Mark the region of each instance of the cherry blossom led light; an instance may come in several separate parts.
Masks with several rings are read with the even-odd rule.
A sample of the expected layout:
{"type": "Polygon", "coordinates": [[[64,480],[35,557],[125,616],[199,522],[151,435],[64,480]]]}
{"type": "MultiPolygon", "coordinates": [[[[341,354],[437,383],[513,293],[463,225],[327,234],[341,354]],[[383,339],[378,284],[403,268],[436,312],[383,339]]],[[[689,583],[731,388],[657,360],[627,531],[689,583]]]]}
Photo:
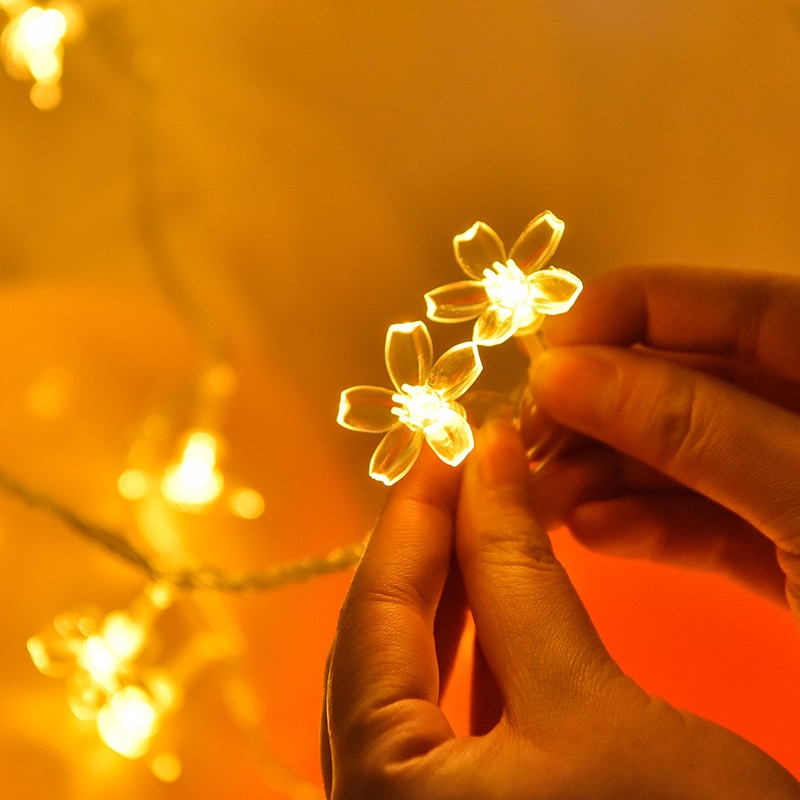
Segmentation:
{"type": "Polygon", "coordinates": [[[395,390],[369,386],[352,387],[342,392],[337,422],[350,430],[386,433],[371,459],[369,475],[388,486],[400,480],[413,465],[425,440],[444,463],[455,466],[463,460],[474,447],[474,440],[464,409],[456,401],[475,381],[482,369],[477,347],[472,343],[463,343],[448,350],[434,363],[431,337],[424,322],[417,321],[390,326],[386,335],[385,354],[386,365],[395,390]]]}
{"type": "Polygon", "coordinates": [[[130,609],[113,611],[101,617],[91,613],[73,612],[62,614],[54,620],[53,628],[28,640],[28,650],[35,665],[43,674],[67,679],[69,707],[78,719],[95,721],[99,737],[111,749],[128,758],[139,758],[147,752],[165,714],[175,706],[179,693],[175,679],[165,671],[150,664],[143,666],[141,659],[149,641],[150,630],[155,619],[172,601],[172,594],[165,585],[152,585],[130,609]]]}
{"type": "Polygon", "coordinates": [[[428,318],[434,321],[448,323],[477,318],[473,331],[473,341],[482,346],[498,345],[513,336],[525,336],[536,332],[547,315],[561,314],[569,310],[582,288],[582,281],[569,271],[546,265],[559,244],[565,224],[550,211],[545,211],[529,223],[506,256],[505,247],[495,231],[484,222],[477,222],[465,232],[456,236],[453,241],[456,259],[470,279],[439,287],[425,294],[428,318]]]}

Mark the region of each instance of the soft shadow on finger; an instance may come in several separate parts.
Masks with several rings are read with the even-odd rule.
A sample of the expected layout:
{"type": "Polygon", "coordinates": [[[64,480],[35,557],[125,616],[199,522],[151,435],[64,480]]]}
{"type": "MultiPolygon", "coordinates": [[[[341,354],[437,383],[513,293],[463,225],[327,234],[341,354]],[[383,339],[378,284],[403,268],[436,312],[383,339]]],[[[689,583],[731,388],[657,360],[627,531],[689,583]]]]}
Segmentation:
{"type": "Polygon", "coordinates": [[[678,490],[680,485],[658,471],[603,444],[584,438],[580,445],[576,442],[571,452],[560,453],[541,468],[534,467],[534,477],[532,483],[532,493],[537,513],[548,529],[552,530],[564,524],[574,508],[587,503],[610,499],[633,492],[678,490]]]}
{"type": "Polygon", "coordinates": [[[496,726],[502,716],[503,708],[503,697],[481,647],[476,634],[473,647],[473,661],[470,706],[470,735],[478,736],[486,734],[496,726]]]}
{"type": "Polygon", "coordinates": [[[640,558],[690,568],[722,573],[775,601],[785,604],[785,576],[778,563],[775,545],[749,523],[732,512],[701,496],[683,491],[632,493],[577,505],[567,516],[565,525],[576,539],[590,550],[627,558],[640,558]]]}
{"type": "Polygon", "coordinates": [[[467,605],[462,576],[457,561],[454,555],[434,620],[434,636],[439,672],[439,701],[444,696],[453,670],[460,642],[464,631],[467,618],[467,605]]]}

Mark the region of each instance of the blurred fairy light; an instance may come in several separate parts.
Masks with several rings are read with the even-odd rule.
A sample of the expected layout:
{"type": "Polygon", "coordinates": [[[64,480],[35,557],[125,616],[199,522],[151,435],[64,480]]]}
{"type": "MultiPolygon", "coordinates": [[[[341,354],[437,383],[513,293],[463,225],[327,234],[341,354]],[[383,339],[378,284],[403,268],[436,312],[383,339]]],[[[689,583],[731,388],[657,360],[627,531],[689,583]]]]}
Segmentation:
{"type": "MultiPolygon", "coordinates": [[[[154,490],[176,510],[186,513],[197,514],[207,512],[226,491],[225,504],[229,513],[243,520],[255,520],[263,514],[265,505],[263,496],[255,489],[244,486],[226,488],[229,482],[219,467],[219,454],[222,448],[222,441],[218,434],[206,429],[192,429],[183,435],[178,457],[165,467],[159,479],[159,469],[152,463],[146,468],[140,465],[130,466],[121,473],[117,482],[117,490],[121,497],[132,502],[143,500],[154,490]]],[[[157,438],[161,438],[164,431],[160,431],[157,438]]],[[[134,446],[132,453],[138,449],[134,446]]]]}
{"type": "Polygon", "coordinates": [[[161,481],[161,491],[166,500],[181,509],[194,512],[201,511],[215,501],[222,492],[224,481],[222,474],[216,465],[219,446],[217,439],[213,434],[207,431],[198,430],[189,434],[179,461],[168,466],[161,481]]]}
{"type": "Polygon", "coordinates": [[[7,71],[13,77],[20,80],[34,80],[29,94],[32,104],[43,111],[55,108],[60,102],[62,94],[60,82],[63,68],[63,43],[77,35],[83,29],[83,16],[79,6],[68,0],[58,0],[43,6],[32,4],[24,0],[0,0],[0,5],[9,17],[9,21],[0,35],[0,49],[7,71]]]}
{"type": "Polygon", "coordinates": [[[171,603],[172,593],[163,585],[152,586],[129,610],[112,611],[101,619],[95,614],[76,612],[62,614],[55,619],[51,629],[28,640],[27,647],[34,664],[43,674],[67,680],[69,706],[76,718],[95,722],[98,734],[107,747],[128,758],[139,758],[147,752],[165,714],[177,704],[179,689],[176,679],[160,667],[142,663],[150,638],[150,630],[158,614],[171,603]]]}

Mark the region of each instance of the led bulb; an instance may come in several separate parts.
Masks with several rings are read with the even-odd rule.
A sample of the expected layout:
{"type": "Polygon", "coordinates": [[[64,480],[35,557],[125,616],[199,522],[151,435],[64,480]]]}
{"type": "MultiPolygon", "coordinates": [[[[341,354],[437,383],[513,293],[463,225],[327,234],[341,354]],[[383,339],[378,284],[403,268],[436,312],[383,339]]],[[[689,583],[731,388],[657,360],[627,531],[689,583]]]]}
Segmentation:
{"type": "Polygon", "coordinates": [[[224,481],[221,473],[216,467],[218,444],[216,439],[211,433],[204,431],[195,431],[189,437],[183,451],[180,461],[169,466],[165,471],[161,484],[161,491],[167,501],[186,511],[198,512],[203,510],[217,499],[222,491],[224,481]]]}
{"type": "Polygon", "coordinates": [[[122,611],[116,611],[108,614],[103,622],[102,631],[102,638],[109,649],[119,661],[134,660],[140,653],[146,641],[146,632],[143,626],[126,612],[122,611]]]}
{"type": "Polygon", "coordinates": [[[140,687],[128,686],[114,693],[110,699],[99,712],[97,718],[98,733],[107,746],[125,757],[135,759],[147,752],[152,737],[158,729],[161,716],[151,696],[140,687]]]}

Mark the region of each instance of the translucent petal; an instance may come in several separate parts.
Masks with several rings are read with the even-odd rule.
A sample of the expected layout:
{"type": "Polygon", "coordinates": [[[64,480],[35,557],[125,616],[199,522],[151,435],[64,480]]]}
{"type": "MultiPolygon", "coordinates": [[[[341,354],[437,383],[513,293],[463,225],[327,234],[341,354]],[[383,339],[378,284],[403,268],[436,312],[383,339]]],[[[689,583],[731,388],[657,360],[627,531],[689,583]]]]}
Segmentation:
{"type": "Polygon", "coordinates": [[[486,309],[488,302],[486,291],[482,281],[462,281],[439,287],[425,294],[428,319],[439,322],[452,322],[471,319],[477,316],[486,309]]]}
{"type": "Polygon", "coordinates": [[[370,477],[390,486],[402,478],[413,465],[420,451],[424,437],[422,431],[413,431],[403,424],[398,424],[386,434],[374,452],[370,464],[369,471],[370,477]]]}
{"type": "Polygon", "coordinates": [[[560,314],[569,311],[583,287],[581,280],[569,271],[552,267],[537,271],[528,277],[534,289],[535,306],[538,311],[544,314],[560,314]]]}
{"type": "Polygon", "coordinates": [[[519,337],[528,336],[539,330],[545,318],[544,314],[538,313],[532,313],[531,318],[523,325],[518,325],[515,335],[519,337]]]}
{"type": "Polygon", "coordinates": [[[477,319],[473,331],[473,339],[478,345],[491,346],[502,343],[512,336],[516,331],[515,315],[513,310],[506,309],[500,306],[492,306],[477,319]]]}
{"type": "Polygon", "coordinates": [[[424,323],[420,321],[391,325],[387,332],[385,347],[385,359],[388,372],[395,387],[399,392],[404,384],[415,385],[424,384],[433,362],[433,349],[430,335],[424,323]]]}
{"type": "Polygon", "coordinates": [[[351,430],[373,433],[387,431],[397,422],[397,416],[390,411],[396,405],[392,399],[393,391],[384,388],[371,386],[355,386],[341,392],[337,422],[342,426],[351,430]]]}
{"type": "Polygon", "coordinates": [[[448,409],[446,421],[442,424],[426,429],[425,437],[431,447],[442,461],[452,466],[456,466],[467,456],[474,446],[474,440],[472,431],[465,417],[454,409],[448,409]]]}
{"type": "Polygon", "coordinates": [[[529,274],[546,265],[557,248],[563,233],[565,223],[549,211],[545,211],[532,220],[526,227],[511,249],[509,259],[514,261],[524,274],[529,274]]]}
{"type": "Polygon", "coordinates": [[[482,279],[483,271],[495,262],[505,263],[506,257],[504,245],[492,228],[482,222],[478,221],[468,230],[454,237],[453,242],[456,258],[463,269],[470,277],[478,280],[482,279]]]}
{"type": "Polygon", "coordinates": [[[471,342],[457,345],[445,352],[434,365],[429,376],[427,386],[439,392],[447,400],[452,400],[461,396],[474,382],[482,371],[482,365],[477,346],[471,342]]]}

